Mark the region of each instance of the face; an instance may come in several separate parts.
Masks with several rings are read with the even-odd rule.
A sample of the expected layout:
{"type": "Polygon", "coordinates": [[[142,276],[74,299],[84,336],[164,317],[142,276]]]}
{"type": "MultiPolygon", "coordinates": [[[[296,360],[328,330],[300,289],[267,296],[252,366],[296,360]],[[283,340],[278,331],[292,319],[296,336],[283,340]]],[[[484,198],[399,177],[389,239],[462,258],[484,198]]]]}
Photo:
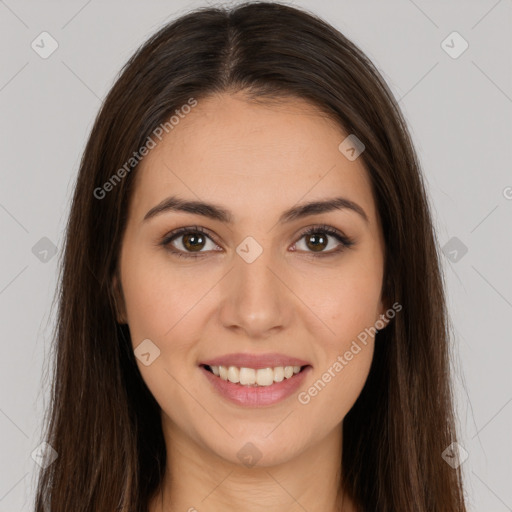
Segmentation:
{"type": "Polygon", "coordinates": [[[337,147],[348,134],[303,100],[289,99],[279,105],[265,106],[247,102],[242,95],[222,95],[200,100],[143,160],[138,170],[120,255],[121,307],[118,320],[127,322],[141,375],[160,406],[165,430],[212,455],[238,464],[251,443],[258,448],[258,464],[263,466],[288,461],[328,438],[341,424],[366,382],[373,353],[373,327],[386,310],[381,297],[384,245],[369,178],[361,158],[349,160],[337,147]],[[169,198],[212,204],[224,213],[203,207],[184,211],[170,206],[169,198]],[[343,197],[337,209],[299,211],[305,203],[326,201],[343,197]],[[240,378],[247,384],[255,377],[261,386],[229,382],[240,378]],[[291,376],[284,366],[303,368],[291,376]],[[223,379],[222,363],[228,368],[228,381],[223,379]],[[282,216],[293,207],[297,213],[282,216]]]}

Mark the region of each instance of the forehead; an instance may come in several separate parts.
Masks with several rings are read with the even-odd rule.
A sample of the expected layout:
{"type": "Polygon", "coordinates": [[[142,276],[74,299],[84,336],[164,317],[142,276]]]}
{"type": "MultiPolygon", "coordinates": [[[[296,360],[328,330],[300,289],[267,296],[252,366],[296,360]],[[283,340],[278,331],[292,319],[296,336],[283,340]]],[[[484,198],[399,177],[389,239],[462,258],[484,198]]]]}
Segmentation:
{"type": "Polygon", "coordinates": [[[143,159],[137,172],[134,196],[132,200],[133,209],[146,211],[169,195],[177,194],[190,199],[212,200],[217,203],[229,204],[237,219],[253,216],[257,213],[281,211],[298,202],[342,195],[359,202],[370,216],[375,215],[369,177],[361,157],[351,162],[339,151],[338,146],[348,134],[336,123],[305,100],[293,98],[267,104],[250,102],[241,95],[221,94],[202,99],[188,114],[181,114],[179,121],[143,159]]]}

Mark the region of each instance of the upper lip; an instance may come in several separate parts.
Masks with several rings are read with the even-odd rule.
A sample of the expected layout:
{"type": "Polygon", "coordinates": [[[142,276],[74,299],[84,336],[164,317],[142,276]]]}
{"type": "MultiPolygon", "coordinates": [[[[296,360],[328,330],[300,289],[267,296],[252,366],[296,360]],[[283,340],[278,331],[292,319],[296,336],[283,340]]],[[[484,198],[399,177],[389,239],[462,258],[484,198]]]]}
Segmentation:
{"type": "Polygon", "coordinates": [[[244,367],[256,369],[280,367],[281,366],[306,366],[310,364],[306,361],[293,357],[277,353],[258,354],[236,353],[229,354],[204,361],[200,364],[211,366],[227,366],[244,367]]]}

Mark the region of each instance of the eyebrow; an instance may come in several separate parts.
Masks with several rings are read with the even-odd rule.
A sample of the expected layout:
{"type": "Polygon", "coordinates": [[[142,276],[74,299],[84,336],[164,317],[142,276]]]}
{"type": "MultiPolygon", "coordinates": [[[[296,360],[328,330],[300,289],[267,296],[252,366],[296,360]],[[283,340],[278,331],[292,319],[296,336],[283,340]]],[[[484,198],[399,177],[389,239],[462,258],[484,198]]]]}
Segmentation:
{"type": "MultiPolygon", "coordinates": [[[[143,222],[144,222],[160,214],[171,211],[184,212],[202,216],[228,224],[232,224],[234,217],[232,213],[219,205],[198,201],[192,201],[183,199],[176,196],[170,196],[148,211],[144,217],[143,222]]],[[[291,222],[298,219],[317,214],[325,213],[337,210],[351,210],[358,214],[368,223],[369,219],[362,207],[350,200],[342,197],[335,197],[326,200],[316,201],[306,203],[295,206],[282,213],[278,222],[282,224],[291,222]]]]}

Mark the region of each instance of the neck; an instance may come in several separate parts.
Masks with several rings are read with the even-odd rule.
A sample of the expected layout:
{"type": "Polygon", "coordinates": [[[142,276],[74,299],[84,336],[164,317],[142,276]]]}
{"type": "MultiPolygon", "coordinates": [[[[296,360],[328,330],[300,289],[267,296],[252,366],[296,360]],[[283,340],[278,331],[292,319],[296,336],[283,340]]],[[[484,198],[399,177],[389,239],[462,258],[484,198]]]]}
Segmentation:
{"type": "Polygon", "coordinates": [[[246,467],[237,460],[228,460],[222,458],[207,447],[201,445],[180,429],[162,412],[162,421],[167,452],[166,470],[159,493],[151,501],[149,512],[197,511],[205,508],[212,512],[227,511],[265,512],[280,509],[292,512],[303,512],[307,510],[323,510],[333,512],[355,512],[351,500],[341,492],[341,470],[342,428],[340,424],[317,444],[308,447],[290,460],[280,460],[277,452],[274,464],[271,457],[266,457],[266,464],[246,467]]]}

